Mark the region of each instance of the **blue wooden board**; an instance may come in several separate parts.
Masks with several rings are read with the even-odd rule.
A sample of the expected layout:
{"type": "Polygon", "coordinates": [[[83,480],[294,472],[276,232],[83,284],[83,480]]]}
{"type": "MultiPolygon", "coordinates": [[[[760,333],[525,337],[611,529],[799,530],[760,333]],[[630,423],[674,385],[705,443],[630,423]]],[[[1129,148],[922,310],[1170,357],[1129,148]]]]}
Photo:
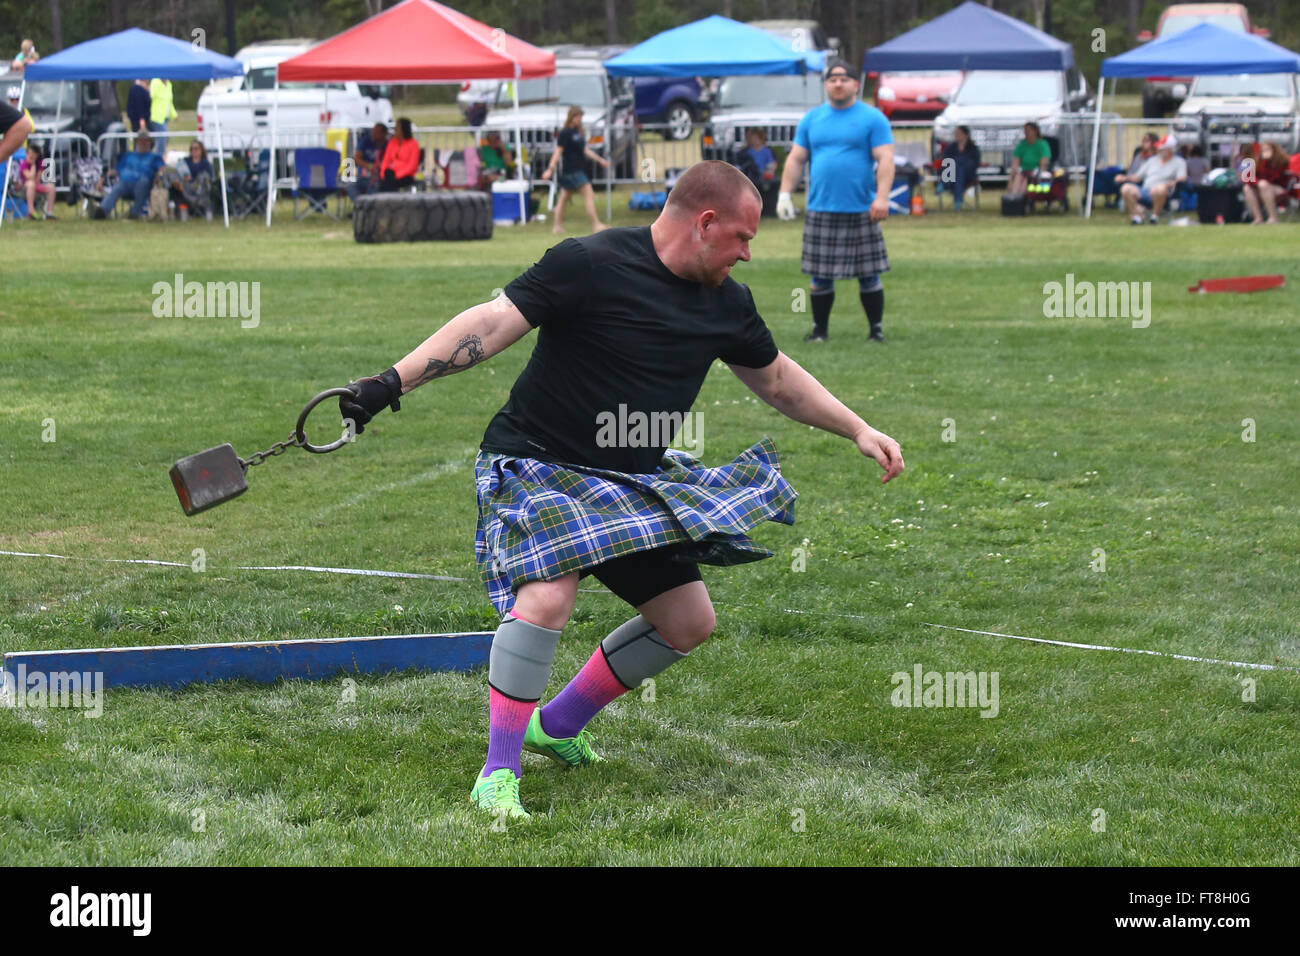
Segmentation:
{"type": "Polygon", "coordinates": [[[71,650],[9,652],[3,655],[4,671],[14,675],[21,663],[28,673],[103,672],[103,687],[181,686],[236,678],[268,683],[284,679],[321,680],[341,675],[386,673],[411,669],[464,671],[487,664],[493,632],[468,632],[460,633],[361,637],[194,645],[148,646],[71,650]]]}

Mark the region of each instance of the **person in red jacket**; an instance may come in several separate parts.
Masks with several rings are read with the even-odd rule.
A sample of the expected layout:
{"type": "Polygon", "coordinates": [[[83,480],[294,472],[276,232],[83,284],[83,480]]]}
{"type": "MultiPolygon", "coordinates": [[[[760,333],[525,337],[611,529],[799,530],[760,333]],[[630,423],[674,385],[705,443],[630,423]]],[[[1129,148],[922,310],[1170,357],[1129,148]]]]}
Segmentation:
{"type": "Polygon", "coordinates": [[[392,192],[413,186],[419,165],[419,143],[413,139],[410,118],[398,118],[396,134],[387,144],[380,167],[380,179],[379,188],[381,192],[392,192]]]}
{"type": "Polygon", "coordinates": [[[1285,209],[1290,186],[1289,156],[1278,144],[1263,141],[1256,146],[1253,156],[1247,156],[1247,160],[1254,158],[1253,164],[1244,166],[1241,175],[1245,201],[1254,223],[1277,224],[1279,203],[1285,209]]]}

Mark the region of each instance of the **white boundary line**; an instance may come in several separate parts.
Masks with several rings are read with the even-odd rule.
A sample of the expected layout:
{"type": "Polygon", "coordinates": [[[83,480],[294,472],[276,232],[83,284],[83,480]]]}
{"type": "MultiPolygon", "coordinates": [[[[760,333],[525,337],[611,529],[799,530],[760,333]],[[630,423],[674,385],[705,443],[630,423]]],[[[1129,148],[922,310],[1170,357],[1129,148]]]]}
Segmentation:
{"type": "MultiPolygon", "coordinates": [[[[993,636],[1035,643],[1089,650],[1147,655],[1194,662],[1217,664],[1257,670],[1300,672],[1300,667],[1232,661],[1144,649],[1089,644],[1023,636],[925,622],[921,622],[925,626],[985,636],[993,636]]],[[[462,577],[403,572],[294,565],[296,566],[236,566],[235,570],[299,571],[408,579],[433,580],[464,583],[470,580],[462,577]]],[[[79,560],[189,568],[189,564],[148,559],[78,558],[64,555],[0,550],[0,556],[41,557],[66,560],[79,560]]],[[[781,608],[781,613],[796,614],[810,614],[866,621],[866,616],[823,611],[781,608]]],[[[718,605],[769,610],[756,605],[731,604],[715,600],[718,605]]],[[[583,588],[582,593],[613,594],[607,591],[583,588]]]]}
{"type": "MultiPolygon", "coordinates": [[[[320,573],[345,574],[411,579],[420,579],[456,582],[467,582],[469,578],[408,572],[293,565],[294,566],[236,566],[229,570],[306,571],[320,573]]],[[[118,559],[91,557],[82,557],[45,553],[35,553],[0,550],[0,556],[42,557],[46,558],[111,563],[139,564],[183,568],[190,568],[191,564],[150,559],[118,559]]],[[[223,570],[218,567],[213,570],[223,570]]]]}
{"type": "Polygon", "coordinates": [[[1227,665],[1242,668],[1261,670],[1299,672],[1300,668],[1281,665],[1262,664],[1223,660],[1136,648],[1130,648],[1079,643],[1015,635],[923,622],[924,626],[939,628],[974,634],[1007,638],[1030,642],[1082,649],[1148,655],[1197,662],[1227,665]]]}

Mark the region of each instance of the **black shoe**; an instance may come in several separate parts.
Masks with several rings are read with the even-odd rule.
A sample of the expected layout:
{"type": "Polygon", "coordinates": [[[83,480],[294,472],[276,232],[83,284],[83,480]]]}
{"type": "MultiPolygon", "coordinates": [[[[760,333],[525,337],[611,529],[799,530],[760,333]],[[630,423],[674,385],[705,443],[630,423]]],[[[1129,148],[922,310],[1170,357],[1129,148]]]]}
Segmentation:
{"type": "Polygon", "coordinates": [[[878,328],[871,331],[868,339],[883,344],[885,340],[883,334],[882,330],[878,328]]]}
{"type": "Polygon", "coordinates": [[[804,342],[824,342],[828,341],[828,336],[826,332],[820,331],[814,328],[809,334],[804,337],[804,342]]]}
{"type": "Polygon", "coordinates": [[[97,220],[104,219],[108,217],[101,205],[94,205],[91,209],[91,218],[97,220]]]}

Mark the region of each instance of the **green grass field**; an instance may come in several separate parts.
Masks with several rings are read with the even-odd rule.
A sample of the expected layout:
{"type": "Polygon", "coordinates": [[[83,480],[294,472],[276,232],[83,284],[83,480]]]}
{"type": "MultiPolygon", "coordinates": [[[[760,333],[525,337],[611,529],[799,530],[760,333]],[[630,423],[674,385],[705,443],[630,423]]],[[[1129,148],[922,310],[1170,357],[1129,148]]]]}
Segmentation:
{"type": "MultiPolygon", "coordinates": [[[[737,266],[780,345],[873,424],[900,439],[909,469],[888,487],[849,443],[786,420],[758,402],[724,369],[710,375],[696,407],[704,416],[703,460],[717,465],[769,433],[800,496],[796,526],[758,529],[774,560],[704,573],[720,614],[714,638],[658,680],[653,698],[629,693],[591,725],[609,763],[571,772],[525,754],[524,802],[536,819],[497,833],[466,801],[486,743],[486,674],[405,674],[359,679],[350,703],[343,682],[211,685],[176,692],[110,691],[100,719],[69,710],[0,710],[0,864],[685,864],[1300,864],[1294,821],[1300,813],[1300,674],[1035,644],[927,627],[927,623],[1297,668],[1300,387],[1296,285],[1248,296],[1187,294],[1200,277],[1294,271],[1296,228],[1130,228],[1118,214],[1000,220],[987,199],[981,212],[888,223],[887,345],[870,347],[853,286],[842,282],[827,346],[804,345],[798,225],[764,221],[749,264],[737,266]],[[1151,282],[1151,320],[1044,317],[1044,284],[1075,280],[1151,282]],[[999,709],[892,707],[892,674],[922,670],[998,673],[999,709]]],[[[345,450],[322,459],[295,451],[251,472],[248,495],[195,518],[183,518],[166,473],[173,460],[227,440],[246,456],[284,437],[311,394],[390,365],[458,310],[488,298],[552,243],[547,224],[500,230],[489,243],[357,246],[347,223],[160,224],[72,220],[4,226],[0,344],[6,399],[0,407],[0,550],[70,554],[72,561],[0,556],[0,647],[9,650],[493,629],[496,619],[474,574],[472,458],[484,427],[528,357],[528,340],[484,366],[418,390],[345,450]],[[260,282],[260,325],[227,318],[155,318],[153,283],[185,279],[260,282]],[[466,584],[238,570],[239,564],[374,568],[460,576],[466,584]],[[109,557],[189,562],[202,547],[207,570],[108,562],[109,557]]],[[[583,592],[555,663],[553,694],[628,611],[608,594],[583,592]]],[[[623,209],[617,224],[649,222],[623,209]]]]}

